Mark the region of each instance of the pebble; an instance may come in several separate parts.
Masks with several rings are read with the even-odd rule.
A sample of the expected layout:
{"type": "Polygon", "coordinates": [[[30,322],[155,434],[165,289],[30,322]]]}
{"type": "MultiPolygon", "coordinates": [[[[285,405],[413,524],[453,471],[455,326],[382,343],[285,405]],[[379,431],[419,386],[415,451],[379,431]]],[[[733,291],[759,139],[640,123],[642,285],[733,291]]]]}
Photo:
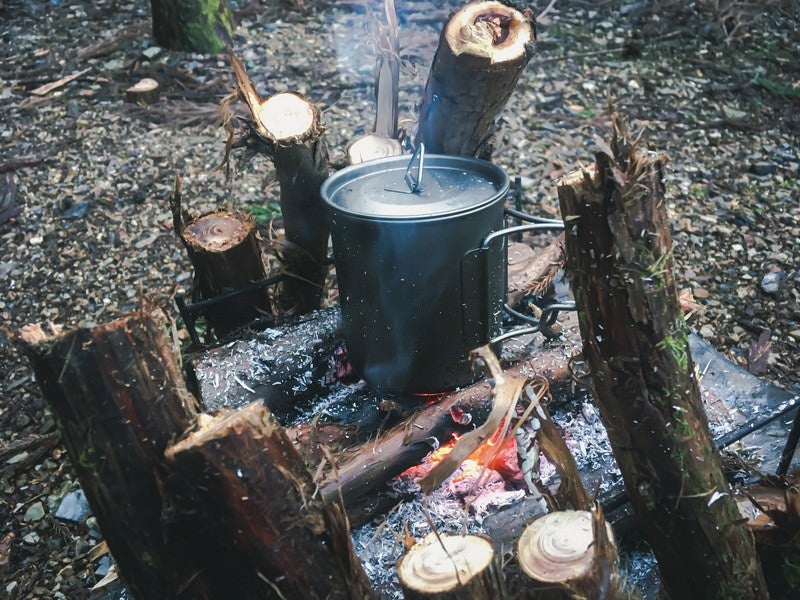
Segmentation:
{"type": "Polygon", "coordinates": [[[769,162],[763,162],[755,162],[750,164],[749,169],[750,172],[758,176],[763,176],[773,174],[777,169],[777,165],[773,163],[769,162]]]}
{"type": "Polygon", "coordinates": [[[41,520],[45,515],[45,511],[43,503],[41,501],[37,501],[29,506],[25,512],[23,519],[25,523],[37,522],[41,520]]]}
{"type": "Polygon", "coordinates": [[[98,565],[94,573],[99,578],[105,577],[108,573],[111,566],[111,561],[109,555],[105,555],[99,559],[98,565]]]}
{"type": "Polygon", "coordinates": [[[82,489],[77,489],[69,492],[63,497],[55,514],[56,518],[74,522],[80,522],[84,520],[88,514],[90,510],[85,494],[82,489]]]}
{"type": "Polygon", "coordinates": [[[34,531],[27,534],[22,538],[25,543],[31,545],[35,545],[39,543],[40,539],[39,534],[34,531]]]}
{"type": "Polygon", "coordinates": [[[761,281],[760,285],[763,292],[770,295],[777,295],[779,291],[782,282],[785,277],[785,273],[782,270],[765,274],[761,281]]]}
{"type": "Polygon", "coordinates": [[[709,339],[715,337],[715,331],[713,327],[709,324],[704,324],[700,329],[700,335],[705,339],[709,339]]]}

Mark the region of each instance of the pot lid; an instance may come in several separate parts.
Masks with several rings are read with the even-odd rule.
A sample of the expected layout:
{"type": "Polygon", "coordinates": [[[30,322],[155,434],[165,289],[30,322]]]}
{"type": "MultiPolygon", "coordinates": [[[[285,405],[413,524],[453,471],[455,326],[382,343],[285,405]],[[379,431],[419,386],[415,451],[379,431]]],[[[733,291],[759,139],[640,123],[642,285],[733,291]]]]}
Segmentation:
{"type": "Polygon", "coordinates": [[[506,194],[509,185],[508,178],[504,171],[492,163],[469,157],[441,155],[426,155],[418,150],[412,157],[400,156],[370,161],[342,169],[327,179],[321,189],[322,197],[334,210],[364,217],[402,219],[438,217],[466,212],[494,202],[506,194]]]}

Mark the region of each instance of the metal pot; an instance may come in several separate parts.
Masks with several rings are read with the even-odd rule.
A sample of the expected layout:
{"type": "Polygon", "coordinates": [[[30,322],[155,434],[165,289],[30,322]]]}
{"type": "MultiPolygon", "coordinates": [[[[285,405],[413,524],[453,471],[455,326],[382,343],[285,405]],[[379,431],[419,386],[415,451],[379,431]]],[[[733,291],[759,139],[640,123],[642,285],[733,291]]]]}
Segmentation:
{"type": "Polygon", "coordinates": [[[468,355],[470,349],[486,343],[499,333],[505,290],[505,238],[483,248],[486,235],[503,227],[503,201],[510,184],[504,171],[492,163],[468,157],[417,154],[412,159],[402,156],[372,161],[340,170],[322,184],[322,197],[329,206],[333,246],[345,338],[350,362],[358,373],[373,386],[387,393],[416,393],[449,390],[473,381],[468,355]]]}

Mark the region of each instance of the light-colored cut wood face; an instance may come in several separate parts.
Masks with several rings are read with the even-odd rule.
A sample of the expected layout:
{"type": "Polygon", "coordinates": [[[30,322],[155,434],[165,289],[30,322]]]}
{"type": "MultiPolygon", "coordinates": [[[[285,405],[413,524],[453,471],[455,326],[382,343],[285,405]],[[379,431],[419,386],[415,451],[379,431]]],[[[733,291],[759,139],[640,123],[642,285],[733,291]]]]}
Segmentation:
{"type": "Polygon", "coordinates": [[[456,13],[446,25],[445,36],[451,49],[456,56],[466,53],[490,59],[491,63],[500,63],[517,59],[524,55],[526,45],[534,40],[530,22],[522,13],[510,7],[495,1],[484,1],[468,5],[456,13]]]}
{"type": "Polygon", "coordinates": [[[591,571],[594,554],[594,541],[591,512],[585,511],[561,511],[548,514],[532,523],[523,531],[518,543],[518,559],[521,569],[531,578],[544,583],[565,582],[586,576],[591,571]]]}
{"type": "Polygon", "coordinates": [[[185,240],[194,246],[200,247],[208,251],[223,251],[240,243],[249,233],[253,228],[252,223],[245,219],[232,213],[221,212],[205,215],[188,224],[182,233],[185,240]]]}
{"type": "Polygon", "coordinates": [[[300,96],[290,93],[281,93],[272,96],[262,103],[260,109],[259,119],[274,140],[286,140],[301,136],[313,128],[315,117],[312,105],[300,96]]]}
{"type": "Polygon", "coordinates": [[[431,534],[412,548],[398,566],[398,575],[403,584],[420,592],[433,593],[449,591],[467,582],[476,575],[482,573],[492,561],[494,552],[489,541],[481,537],[475,536],[442,535],[438,536],[431,534]]]}

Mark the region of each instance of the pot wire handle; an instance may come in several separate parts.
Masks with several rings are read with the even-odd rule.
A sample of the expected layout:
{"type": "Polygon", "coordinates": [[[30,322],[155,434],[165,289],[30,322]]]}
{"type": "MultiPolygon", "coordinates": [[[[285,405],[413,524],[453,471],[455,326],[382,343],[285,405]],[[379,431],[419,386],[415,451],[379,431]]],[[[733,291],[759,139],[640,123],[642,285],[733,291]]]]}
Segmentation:
{"type": "Polygon", "coordinates": [[[404,180],[408,187],[411,193],[418,193],[421,189],[424,170],[424,160],[425,150],[424,143],[420,142],[411,157],[404,174],[404,180]],[[415,163],[418,163],[415,176],[411,173],[415,163]]]}

